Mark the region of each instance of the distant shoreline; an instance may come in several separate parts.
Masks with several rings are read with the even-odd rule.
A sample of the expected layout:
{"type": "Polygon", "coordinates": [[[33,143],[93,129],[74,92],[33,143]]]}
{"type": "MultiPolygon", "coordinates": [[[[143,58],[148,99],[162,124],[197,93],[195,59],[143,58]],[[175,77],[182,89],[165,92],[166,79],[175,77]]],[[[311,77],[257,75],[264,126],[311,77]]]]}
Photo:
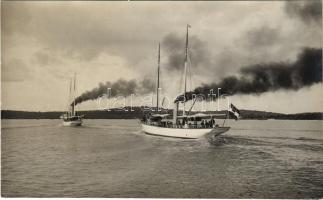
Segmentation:
{"type": "MultiPolygon", "coordinates": [[[[268,112],[263,111],[247,110],[240,110],[241,114],[241,120],[249,120],[247,119],[262,120],[274,119],[285,120],[323,120],[323,112],[311,112],[305,113],[287,114],[268,112]]],[[[137,119],[142,118],[144,112],[139,108],[134,108],[133,107],[134,111],[128,112],[117,110],[116,109],[109,111],[94,110],[88,111],[79,111],[78,114],[83,115],[85,119],[137,119]]],[[[1,110],[1,118],[4,119],[59,119],[61,115],[66,112],[59,111],[47,112],[21,111],[10,110],[1,110]]],[[[172,112],[172,110],[168,110],[168,114],[172,112]]]]}

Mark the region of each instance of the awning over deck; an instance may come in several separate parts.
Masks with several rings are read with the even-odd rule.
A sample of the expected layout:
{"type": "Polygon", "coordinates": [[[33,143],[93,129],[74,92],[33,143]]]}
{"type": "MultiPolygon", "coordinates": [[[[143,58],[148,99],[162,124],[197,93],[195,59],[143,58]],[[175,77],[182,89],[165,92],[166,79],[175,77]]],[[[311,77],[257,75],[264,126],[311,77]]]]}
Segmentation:
{"type": "Polygon", "coordinates": [[[209,114],[199,113],[195,113],[197,114],[182,116],[178,116],[178,118],[209,118],[213,117],[226,116],[226,114],[209,114]]]}

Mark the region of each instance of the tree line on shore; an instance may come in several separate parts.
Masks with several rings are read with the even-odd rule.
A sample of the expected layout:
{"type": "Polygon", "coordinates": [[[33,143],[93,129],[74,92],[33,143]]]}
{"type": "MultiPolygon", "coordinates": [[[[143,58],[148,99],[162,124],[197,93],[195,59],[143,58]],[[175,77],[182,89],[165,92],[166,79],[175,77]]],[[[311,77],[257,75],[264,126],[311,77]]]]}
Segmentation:
{"type": "MultiPolygon", "coordinates": [[[[323,112],[310,112],[306,113],[286,114],[270,112],[250,110],[240,110],[241,114],[241,119],[253,119],[262,120],[273,119],[306,120],[323,120],[323,112]]],[[[110,111],[104,110],[79,111],[78,114],[83,115],[85,119],[141,119],[146,111],[139,107],[134,108],[128,108],[127,107],[128,111],[117,109],[111,109],[110,111]]],[[[1,110],[1,118],[4,119],[59,119],[64,112],[57,111],[45,112],[20,111],[13,110],[1,110]]],[[[173,110],[162,111],[162,112],[171,114],[173,110]]]]}

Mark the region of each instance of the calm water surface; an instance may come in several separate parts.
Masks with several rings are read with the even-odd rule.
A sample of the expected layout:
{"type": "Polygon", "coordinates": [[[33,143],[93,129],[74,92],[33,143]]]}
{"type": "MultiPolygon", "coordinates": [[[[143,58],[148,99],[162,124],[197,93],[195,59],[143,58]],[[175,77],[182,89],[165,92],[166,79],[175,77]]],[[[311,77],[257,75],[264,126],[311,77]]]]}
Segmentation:
{"type": "Polygon", "coordinates": [[[194,140],[174,139],[146,135],[140,131],[140,126],[136,120],[85,120],[84,127],[62,127],[59,120],[2,120],[2,133],[1,137],[2,153],[2,196],[9,197],[151,197],[232,198],[323,198],[323,121],[314,121],[242,120],[237,122],[229,121],[232,129],[216,140],[210,142],[205,139],[194,140]]]}

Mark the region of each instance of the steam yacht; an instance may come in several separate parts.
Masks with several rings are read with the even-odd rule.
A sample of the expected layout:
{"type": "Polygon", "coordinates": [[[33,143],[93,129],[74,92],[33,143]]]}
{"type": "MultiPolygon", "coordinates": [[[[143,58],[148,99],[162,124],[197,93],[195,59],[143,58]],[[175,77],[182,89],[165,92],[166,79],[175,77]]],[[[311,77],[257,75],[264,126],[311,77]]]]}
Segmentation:
{"type": "Polygon", "coordinates": [[[147,134],[170,137],[193,139],[204,137],[215,137],[219,135],[228,131],[231,127],[225,126],[225,119],[229,117],[231,113],[237,119],[239,116],[239,110],[234,106],[231,103],[226,113],[214,114],[210,114],[199,112],[195,113],[191,112],[194,105],[197,99],[192,99],[188,98],[188,94],[189,94],[186,90],[187,83],[188,61],[188,47],[188,30],[191,25],[187,25],[184,69],[184,89],[183,94],[179,96],[175,99],[174,104],[173,113],[166,113],[162,114],[157,111],[160,110],[159,103],[159,86],[160,64],[160,44],[158,50],[158,57],[157,80],[157,88],[156,92],[157,96],[157,103],[156,108],[157,112],[152,112],[145,114],[142,120],[141,119],[142,130],[147,134]],[[185,102],[189,100],[193,100],[193,103],[190,109],[186,112],[185,106],[185,102]],[[225,118],[222,124],[217,123],[215,119],[219,117],[225,118]],[[180,103],[184,104],[183,105],[182,113],[180,113],[179,108],[180,103]]]}
{"type": "Polygon", "coordinates": [[[73,85],[72,83],[72,79],[70,82],[69,92],[68,111],[60,117],[63,121],[63,126],[81,126],[83,122],[82,120],[83,116],[79,115],[76,114],[75,107],[75,102],[76,84],[76,73],[74,76],[73,85]]]}

